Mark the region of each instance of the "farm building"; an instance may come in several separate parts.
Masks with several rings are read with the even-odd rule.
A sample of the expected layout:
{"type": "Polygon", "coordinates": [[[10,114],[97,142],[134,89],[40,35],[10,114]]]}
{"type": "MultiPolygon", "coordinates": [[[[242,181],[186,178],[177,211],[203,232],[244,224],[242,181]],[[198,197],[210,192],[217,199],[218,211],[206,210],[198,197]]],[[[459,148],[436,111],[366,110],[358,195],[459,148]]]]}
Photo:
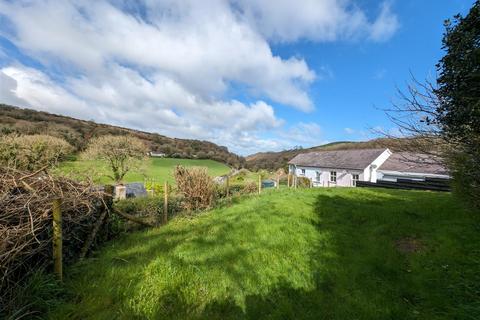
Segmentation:
{"type": "Polygon", "coordinates": [[[150,151],[148,154],[150,155],[148,156],[155,157],[166,157],[166,154],[165,153],[157,152],[150,151]]]}
{"type": "Polygon", "coordinates": [[[314,187],[324,187],[335,186],[350,187],[355,186],[357,181],[377,182],[377,180],[382,181],[397,181],[397,179],[409,179],[419,181],[425,180],[427,178],[438,178],[445,179],[449,177],[446,169],[426,155],[410,153],[393,153],[388,149],[361,149],[355,150],[322,151],[300,154],[293,158],[289,163],[289,173],[299,177],[305,177],[311,180],[314,187]]]}

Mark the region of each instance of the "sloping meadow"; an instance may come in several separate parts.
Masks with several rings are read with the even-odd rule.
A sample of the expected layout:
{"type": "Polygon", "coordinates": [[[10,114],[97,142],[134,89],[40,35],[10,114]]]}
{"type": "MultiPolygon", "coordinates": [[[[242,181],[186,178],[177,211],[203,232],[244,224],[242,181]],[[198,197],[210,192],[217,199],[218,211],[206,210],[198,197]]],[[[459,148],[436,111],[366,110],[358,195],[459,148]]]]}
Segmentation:
{"type": "Polygon", "coordinates": [[[259,196],[233,200],[233,205],[211,210],[190,218],[176,217],[166,226],[132,234],[114,240],[91,258],[68,269],[66,284],[69,295],[49,316],[54,319],[259,319],[263,318],[276,319],[429,319],[478,318],[480,314],[479,298],[480,238],[478,217],[460,207],[450,194],[444,193],[370,189],[337,189],[270,190],[259,196]]]}

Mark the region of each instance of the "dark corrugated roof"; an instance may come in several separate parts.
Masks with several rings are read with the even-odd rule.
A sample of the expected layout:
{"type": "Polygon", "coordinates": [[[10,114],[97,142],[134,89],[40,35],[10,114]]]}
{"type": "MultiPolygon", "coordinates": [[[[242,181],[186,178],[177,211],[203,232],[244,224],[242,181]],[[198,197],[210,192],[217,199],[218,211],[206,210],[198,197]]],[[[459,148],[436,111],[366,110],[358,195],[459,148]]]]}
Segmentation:
{"type": "Polygon", "coordinates": [[[327,151],[323,151],[300,154],[294,157],[289,163],[299,166],[301,166],[331,168],[348,169],[355,169],[362,170],[369,166],[372,162],[382,154],[387,149],[360,149],[356,150],[347,150],[327,151]]]}
{"type": "Polygon", "coordinates": [[[444,175],[448,175],[448,170],[441,163],[441,159],[430,155],[418,153],[406,152],[399,152],[391,155],[379,168],[379,170],[394,171],[416,173],[439,174],[444,175]]]}

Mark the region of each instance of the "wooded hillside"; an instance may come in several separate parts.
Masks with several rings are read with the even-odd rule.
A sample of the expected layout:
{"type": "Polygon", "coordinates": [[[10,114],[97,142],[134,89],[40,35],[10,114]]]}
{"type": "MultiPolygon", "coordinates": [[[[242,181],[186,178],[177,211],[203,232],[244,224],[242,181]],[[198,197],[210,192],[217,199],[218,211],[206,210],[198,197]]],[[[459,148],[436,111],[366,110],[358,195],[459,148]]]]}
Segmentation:
{"type": "Polygon", "coordinates": [[[150,151],[164,153],[170,157],[187,158],[210,159],[222,162],[234,167],[242,167],[245,162],[244,158],[228,151],[227,147],[219,146],[213,143],[206,141],[171,138],[159,134],[146,132],[104,124],[99,124],[92,121],[81,120],[65,116],[57,115],[29,109],[24,109],[4,104],[0,104],[0,134],[14,133],[25,134],[46,134],[63,138],[75,147],[77,151],[83,150],[90,139],[94,137],[110,134],[115,135],[122,135],[127,134],[132,135],[144,141],[150,151]]]}

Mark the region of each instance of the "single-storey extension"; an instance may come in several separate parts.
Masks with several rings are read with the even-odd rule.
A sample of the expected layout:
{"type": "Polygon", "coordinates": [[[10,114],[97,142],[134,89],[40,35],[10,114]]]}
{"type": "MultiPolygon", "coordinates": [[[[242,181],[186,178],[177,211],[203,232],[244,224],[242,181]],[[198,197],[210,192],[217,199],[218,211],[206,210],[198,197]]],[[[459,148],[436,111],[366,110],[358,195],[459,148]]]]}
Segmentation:
{"type": "Polygon", "coordinates": [[[397,153],[393,153],[378,169],[378,175],[377,173],[378,180],[395,182],[399,179],[407,179],[417,181],[423,181],[427,178],[448,179],[450,178],[449,173],[445,166],[441,164],[441,160],[430,155],[408,152],[401,152],[397,153]]]}
{"type": "Polygon", "coordinates": [[[448,178],[448,172],[444,167],[437,163],[433,163],[430,156],[412,153],[394,153],[386,148],[384,149],[367,149],[349,150],[323,151],[300,154],[293,158],[289,163],[289,173],[299,177],[305,177],[311,180],[313,186],[318,187],[340,186],[347,187],[352,187],[356,185],[356,181],[378,182],[376,180],[395,181],[400,178],[402,179],[423,180],[426,178],[448,178]]]}

